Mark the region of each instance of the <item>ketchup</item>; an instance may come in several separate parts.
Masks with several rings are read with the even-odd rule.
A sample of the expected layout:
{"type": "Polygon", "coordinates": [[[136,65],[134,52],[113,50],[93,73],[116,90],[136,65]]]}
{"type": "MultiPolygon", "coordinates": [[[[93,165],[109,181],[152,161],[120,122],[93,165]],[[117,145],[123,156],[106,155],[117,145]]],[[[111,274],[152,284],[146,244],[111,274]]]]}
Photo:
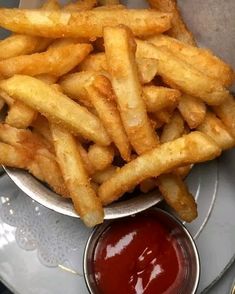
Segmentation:
{"type": "Polygon", "coordinates": [[[100,238],[95,250],[93,260],[93,270],[95,277],[96,283],[100,293],[105,294],[156,294],[160,293],[171,294],[177,293],[182,286],[187,272],[187,264],[186,259],[173,231],[160,221],[154,213],[140,214],[133,217],[127,218],[111,223],[103,233],[100,238]]]}

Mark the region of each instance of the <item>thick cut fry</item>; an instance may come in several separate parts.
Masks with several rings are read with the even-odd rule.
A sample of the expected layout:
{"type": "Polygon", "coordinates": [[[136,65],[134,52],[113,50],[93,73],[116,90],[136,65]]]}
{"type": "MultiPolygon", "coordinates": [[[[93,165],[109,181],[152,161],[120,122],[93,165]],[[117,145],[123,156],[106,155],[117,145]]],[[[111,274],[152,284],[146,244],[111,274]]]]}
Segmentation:
{"type": "Polygon", "coordinates": [[[205,117],[206,113],[206,105],[200,100],[194,97],[189,95],[183,94],[179,102],[178,108],[180,112],[184,119],[187,123],[191,130],[192,129],[197,128],[203,121],[205,117]]]}
{"type": "Polygon", "coordinates": [[[153,59],[142,58],[136,60],[138,67],[139,77],[142,84],[150,83],[153,80],[157,73],[157,64],[158,64],[157,60],[153,59]]]}
{"type": "Polygon", "coordinates": [[[175,56],[165,47],[158,47],[151,44],[145,41],[137,40],[137,57],[146,58],[156,58],[158,61],[158,74],[164,78],[164,82],[170,85],[171,87],[176,88],[190,95],[200,98],[204,101],[210,105],[219,105],[229,96],[229,92],[223,86],[219,84],[213,79],[205,75],[187,63],[175,56]]]}
{"type": "Polygon", "coordinates": [[[158,140],[157,135],[152,127],[147,115],[147,111],[142,96],[142,89],[138,77],[138,71],[135,59],[135,42],[128,28],[121,26],[119,27],[106,27],[104,30],[104,41],[109,72],[111,76],[112,85],[117,98],[117,102],[120,112],[123,124],[131,144],[137,153],[140,154],[149,150],[150,150],[158,145],[158,140]]]}
{"type": "Polygon", "coordinates": [[[168,88],[164,87],[150,86],[147,86],[143,87],[143,98],[146,104],[147,110],[149,112],[155,112],[160,111],[166,108],[176,107],[179,101],[181,94],[178,90],[168,88]]]}
{"type": "Polygon", "coordinates": [[[208,111],[203,122],[197,129],[198,130],[208,135],[209,136],[224,150],[231,148],[235,146],[235,141],[234,137],[230,134],[228,129],[227,128],[222,122],[221,120],[216,117],[213,113],[209,112],[208,111]]]}
{"type": "Polygon", "coordinates": [[[183,42],[193,45],[197,44],[196,43],[194,39],[193,35],[188,29],[182,18],[179,10],[177,6],[177,1],[175,0],[148,0],[149,3],[151,7],[159,10],[163,12],[173,13],[172,24],[172,28],[166,33],[168,34],[174,38],[181,40],[183,42]]]}
{"type": "Polygon", "coordinates": [[[128,163],[121,168],[108,180],[101,185],[99,189],[99,196],[103,204],[106,205],[116,200],[126,192],[134,187],[144,180],[151,177],[156,177],[179,166],[188,164],[201,162],[213,159],[221,154],[221,150],[215,142],[207,136],[199,132],[194,132],[171,142],[163,144],[159,147],[147,152],[128,163]]]}
{"type": "Polygon", "coordinates": [[[78,66],[78,70],[81,71],[92,71],[97,72],[108,71],[108,70],[105,53],[103,52],[98,52],[100,53],[96,53],[88,55],[78,66]]]}
{"type": "Polygon", "coordinates": [[[175,112],[171,119],[171,121],[163,127],[163,130],[160,138],[160,142],[163,143],[169,142],[174,140],[182,136],[184,133],[185,128],[184,127],[184,122],[181,116],[178,112],[175,112]]]}
{"type": "Polygon", "coordinates": [[[106,181],[114,175],[119,168],[120,167],[117,167],[112,165],[107,168],[101,171],[97,171],[96,173],[92,175],[92,179],[95,183],[100,184],[101,184],[106,181]]]}
{"type": "Polygon", "coordinates": [[[80,11],[81,10],[89,10],[93,8],[97,5],[97,1],[95,0],[79,0],[74,3],[70,3],[66,5],[65,5],[63,9],[66,10],[76,11],[76,10],[80,11]]]}
{"type": "Polygon", "coordinates": [[[204,74],[208,76],[217,80],[217,82],[225,86],[229,86],[233,83],[235,75],[233,70],[230,65],[227,64],[213,54],[210,50],[206,49],[200,48],[186,44],[180,41],[165,35],[158,35],[148,39],[149,42],[157,46],[165,46],[176,56],[182,59],[193,66],[204,74]]]}
{"type": "Polygon", "coordinates": [[[20,75],[15,75],[14,77],[0,82],[0,88],[13,98],[22,102],[34,109],[40,112],[50,120],[58,124],[63,124],[63,126],[76,135],[80,135],[97,143],[103,145],[109,145],[110,140],[104,128],[99,120],[85,108],[73,101],[63,94],[54,89],[48,85],[37,79],[32,77],[20,75]]]}
{"type": "Polygon", "coordinates": [[[10,125],[17,128],[26,128],[31,125],[34,119],[36,118],[37,114],[34,110],[23,103],[19,101],[15,101],[8,112],[5,122],[10,125]]]}
{"type": "Polygon", "coordinates": [[[180,177],[172,174],[167,174],[159,176],[158,180],[158,185],[159,189],[168,205],[174,209],[181,219],[187,222],[193,221],[197,216],[197,205],[194,198],[190,192],[189,192],[187,187],[180,177]]]}
{"type": "Polygon", "coordinates": [[[33,76],[46,73],[56,76],[60,76],[65,74],[75,67],[80,62],[91,52],[92,46],[88,44],[70,44],[62,46],[55,48],[50,48],[45,52],[41,53],[37,53],[30,55],[19,56],[6,60],[0,61],[0,75],[6,78],[12,76],[16,74],[24,74],[33,76]]]}
{"type": "Polygon", "coordinates": [[[28,162],[31,160],[31,154],[30,154],[24,149],[0,142],[0,164],[3,165],[10,167],[13,167],[26,169],[27,167],[28,162]]]}
{"type": "Polygon", "coordinates": [[[88,155],[88,157],[93,166],[94,166],[95,170],[103,170],[108,167],[112,163],[114,156],[114,151],[112,147],[110,146],[106,147],[104,146],[100,146],[96,144],[89,146],[88,155]]]}
{"type": "Polygon", "coordinates": [[[71,198],[74,204],[75,209],[79,214],[81,218],[87,226],[92,227],[98,224],[103,222],[104,214],[102,206],[100,201],[95,192],[92,188],[87,174],[83,164],[82,159],[79,152],[77,148],[76,141],[72,135],[56,126],[52,124],[51,129],[57,156],[62,173],[66,184],[70,193],[71,198]]]}
{"type": "Polygon", "coordinates": [[[103,28],[106,26],[115,26],[121,24],[129,26],[135,36],[148,36],[166,31],[170,28],[172,15],[168,13],[163,13],[153,10],[141,9],[137,10],[131,9],[126,9],[90,10],[78,12],[64,11],[48,11],[0,8],[0,26],[13,32],[51,38],[74,37],[90,38],[102,37],[103,33],[103,28]]]}
{"type": "Polygon", "coordinates": [[[147,193],[154,189],[156,186],[156,180],[152,178],[148,178],[150,179],[147,179],[141,182],[140,185],[140,191],[144,193],[147,193]]]}
{"type": "Polygon", "coordinates": [[[76,142],[78,150],[82,159],[83,163],[84,166],[88,174],[89,175],[93,175],[95,171],[95,169],[93,165],[88,156],[88,152],[87,151],[82,145],[79,141],[78,139],[76,142]]]}
{"type": "Polygon", "coordinates": [[[115,102],[112,98],[114,94],[112,90],[111,84],[109,80],[103,76],[99,76],[94,80],[93,86],[89,86],[87,89],[88,94],[91,102],[95,108],[97,112],[99,117],[107,131],[111,139],[114,143],[118,149],[121,155],[124,160],[129,161],[130,159],[131,148],[124,128],[115,102]],[[105,80],[106,86],[104,83],[105,80]]]}
{"type": "Polygon", "coordinates": [[[233,96],[232,95],[228,95],[230,96],[220,105],[215,107],[213,107],[213,109],[216,114],[222,121],[228,129],[228,130],[235,138],[235,101],[233,96]]]}

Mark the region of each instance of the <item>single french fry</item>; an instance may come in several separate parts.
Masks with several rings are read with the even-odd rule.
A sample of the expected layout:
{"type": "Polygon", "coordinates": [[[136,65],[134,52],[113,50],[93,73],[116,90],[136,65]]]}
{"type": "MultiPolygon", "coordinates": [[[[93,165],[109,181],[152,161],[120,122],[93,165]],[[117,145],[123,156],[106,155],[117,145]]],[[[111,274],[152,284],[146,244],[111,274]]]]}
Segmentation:
{"type": "Polygon", "coordinates": [[[217,80],[217,82],[225,86],[230,86],[233,82],[235,77],[234,72],[230,65],[227,64],[217,57],[211,51],[207,49],[199,48],[184,43],[174,38],[164,35],[156,35],[156,36],[148,38],[148,41],[156,46],[165,46],[176,56],[182,59],[193,66],[204,74],[208,76],[217,80]]]}
{"type": "Polygon", "coordinates": [[[109,145],[110,141],[109,137],[98,118],[93,115],[85,108],[79,105],[52,87],[37,79],[32,77],[20,75],[16,75],[8,80],[4,80],[0,82],[0,88],[13,98],[22,102],[34,109],[38,111],[52,121],[58,124],[63,124],[64,127],[76,135],[80,135],[102,145],[109,145]]]}
{"type": "Polygon", "coordinates": [[[206,113],[206,105],[200,100],[194,97],[189,95],[183,94],[179,102],[178,107],[179,110],[184,119],[187,123],[191,130],[192,129],[197,128],[203,121],[205,117],[206,113]]]}
{"type": "Polygon", "coordinates": [[[33,10],[0,8],[0,26],[13,32],[50,38],[78,37],[93,39],[91,38],[102,37],[103,33],[103,28],[106,26],[115,26],[121,24],[129,26],[135,36],[148,36],[166,31],[170,28],[172,15],[168,13],[163,13],[153,10],[141,9],[137,10],[133,9],[119,9],[89,10],[77,12],[65,11],[47,11],[33,10]]]}
{"type": "Polygon", "coordinates": [[[144,193],[147,193],[154,189],[156,186],[156,180],[153,178],[149,178],[145,180],[140,183],[140,191],[144,193]]]}
{"type": "Polygon", "coordinates": [[[152,8],[157,9],[163,12],[173,13],[172,23],[172,27],[167,31],[167,34],[188,44],[195,45],[196,43],[192,33],[189,31],[181,16],[180,12],[177,5],[177,0],[148,0],[149,3],[152,8]]]}
{"type": "Polygon", "coordinates": [[[101,171],[99,171],[95,172],[92,176],[92,179],[95,183],[100,184],[101,184],[106,181],[114,175],[119,168],[120,167],[117,167],[112,165],[107,168],[101,171]]]}
{"type": "Polygon", "coordinates": [[[180,137],[184,134],[184,130],[185,130],[184,126],[184,122],[181,116],[178,112],[175,112],[171,119],[171,121],[163,127],[163,130],[160,138],[160,142],[163,143],[169,142],[179,138],[180,137]]]}
{"type": "Polygon", "coordinates": [[[108,70],[105,53],[104,52],[101,52],[97,53],[89,54],[77,67],[79,71],[92,71],[97,72],[108,71],[108,70]]]}
{"type": "Polygon", "coordinates": [[[60,10],[61,8],[61,7],[58,1],[56,0],[46,0],[43,4],[41,8],[43,10],[60,10]]]}
{"type": "Polygon", "coordinates": [[[153,59],[142,58],[136,60],[138,67],[139,77],[142,84],[146,84],[151,82],[153,80],[157,73],[157,64],[158,64],[157,60],[153,59]]]}
{"type": "Polygon", "coordinates": [[[96,170],[103,170],[108,167],[112,163],[114,156],[114,151],[112,147],[110,146],[100,146],[96,144],[89,146],[88,155],[88,157],[90,161],[95,169],[96,170]]]}
{"type": "Polygon", "coordinates": [[[193,168],[193,164],[189,165],[187,165],[179,167],[173,170],[172,169],[172,173],[178,176],[182,179],[185,179],[188,175],[192,169],[193,168]]]}
{"type": "Polygon", "coordinates": [[[99,117],[107,131],[111,139],[114,143],[118,149],[121,155],[124,160],[128,161],[130,160],[131,148],[122,122],[121,117],[118,111],[116,103],[113,99],[114,94],[112,88],[110,81],[106,77],[102,76],[97,76],[94,81],[92,86],[87,87],[87,91],[89,99],[95,108],[97,112],[99,117]]]}
{"type": "Polygon", "coordinates": [[[56,152],[58,160],[65,182],[67,186],[76,211],[77,211],[81,218],[87,226],[91,227],[103,222],[104,214],[103,209],[101,203],[94,190],[92,189],[88,175],[86,171],[80,154],[77,148],[76,141],[72,135],[53,124],[51,124],[51,130],[54,142],[56,152]]]}
{"type": "Polygon", "coordinates": [[[152,127],[147,115],[147,111],[142,96],[142,89],[139,81],[137,65],[135,61],[135,42],[128,28],[123,26],[118,27],[104,27],[104,41],[106,52],[107,63],[114,91],[117,97],[117,102],[120,112],[123,124],[131,144],[137,153],[140,154],[157,146],[159,144],[157,135],[152,127]]]}
{"type": "Polygon", "coordinates": [[[31,154],[30,154],[24,149],[18,147],[12,146],[8,144],[0,142],[0,164],[3,165],[10,167],[23,168],[23,169],[27,168],[27,165],[28,163],[31,159],[31,154]]]}
{"type": "Polygon", "coordinates": [[[213,107],[213,110],[216,114],[222,121],[224,124],[228,129],[231,134],[235,137],[235,101],[233,96],[232,95],[228,95],[230,96],[220,105],[215,107],[213,107]]]}
{"type": "Polygon", "coordinates": [[[171,119],[171,118],[173,114],[174,109],[170,109],[166,108],[167,109],[164,109],[160,111],[153,113],[153,114],[157,121],[159,121],[162,125],[170,123],[171,119]]]}
{"type": "Polygon", "coordinates": [[[83,147],[79,140],[76,141],[76,142],[78,150],[82,159],[83,163],[84,166],[89,176],[93,175],[95,171],[95,168],[92,163],[88,155],[88,154],[87,150],[83,147]]]}
{"type": "Polygon", "coordinates": [[[229,92],[223,86],[219,84],[213,79],[205,75],[187,63],[175,56],[165,47],[158,47],[151,44],[145,41],[137,40],[137,57],[146,58],[154,58],[158,60],[158,74],[164,78],[164,82],[170,85],[171,87],[176,88],[187,94],[200,98],[204,101],[210,105],[218,105],[222,103],[229,96],[229,92]]]}
{"type": "Polygon", "coordinates": [[[48,85],[55,84],[58,78],[58,77],[52,75],[46,74],[39,74],[41,75],[36,75],[35,77],[44,82],[48,84],[48,85]]]}
{"type": "Polygon", "coordinates": [[[97,0],[79,0],[73,3],[69,3],[67,4],[62,8],[65,10],[75,11],[78,10],[76,11],[85,10],[89,10],[93,8],[97,5],[97,0]]]}
{"type": "Polygon", "coordinates": [[[163,144],[159,147],[147,152],[128,163],[121,168],[108,180],[101,185],[99,189],[99,196],[103,204],[106,205],[118,199],[127,191],[131,189],[147,178],[156,177],[179,166],[206,161],[213,159],[221,154],[221,150],[219,147],[211,138],[204,134],[199,132],[193,132],[176,140],[163,144]]]}
{"type": "Polygon", "coordinates": [[[208,135],[209,136],[224,150],[231,148],[235,146],[235,140],[233,136],[232,136],[227,128],[220,119],[216,117],[216,115],[211,112],[208,111],[202,124],[197,127],[197,130],[202,132],[208,135]]]}
{"type": "Polygon", "coordinates": [[[143,89],[143,98],[146,104],[147,110],[149,112],[155,112],[163,110],[165,108],[172,107],[176,107],[180,99],[181,95],[180,91],[177,90],[164,87],[159,87],[151,85],[149,86],[144,86],[143,89]]]}
{"type": "Polygon", "coordinates": [[[197,205],[194,198],[190,192],[189,192],[187,187],[180,177],[172,174],[165,174],[160,176],[159,176],[157,180],[159,189],[168,205],[174,209],[181,219],[187,222],[193,221],[197,216],[197,205]]]}
{"type": "Polygon", "coordinates": [[[50,48],[45,52],[41,53],[37,53],[30,55],[24,55],[15,57],[5,60],[0,61],[0,75],[6,78],[10,77],[16,74],[24,74],[33,76],[46,73],[52,75],[57,76],[61,76],[65,74],[75,67],[78,63],[82,61],[92,50],[92,46],[88,44],[70,44],[54,48],[50,48]]]}

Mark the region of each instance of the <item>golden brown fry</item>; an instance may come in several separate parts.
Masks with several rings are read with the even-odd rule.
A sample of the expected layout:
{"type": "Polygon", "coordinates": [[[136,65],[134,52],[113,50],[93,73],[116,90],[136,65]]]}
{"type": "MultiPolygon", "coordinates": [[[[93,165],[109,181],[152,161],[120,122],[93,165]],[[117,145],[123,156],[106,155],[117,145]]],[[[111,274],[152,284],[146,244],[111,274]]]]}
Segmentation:
{"type": "Polygon", "coordinates": [[[88,87],[87,90],[88,95],[91,102],[95,108],[97,112],[99,117],[107,131],[111,139],[114,143],[118,149],[121,155],[124,160],[129,161],[130,159],[131,148],[124,128],[121,119],[120,115],[118,111],[116,103],[113,99],[114,94],[112,88],[110,81],[106,77],[102,76],[97,76],[94,81],[93,86],[88,87]]]}
{"type": "Polygon", "coordinates": [[[209,136],[224,150],[234,147],[235,143],[235,141],[234,137],[230,134],[229,129],[227,129],[220,119],[219,119],[211,112],[207,112],[207,113],[204,120],[202,124],[198,126],[197,130],[201,131],[209,136]]]}
{"type": "Polygon", "coordinates": [[[100,201],[95,192],[92,188],[89,179],[88,175],[84,167],[81,156],[77,148],[76,141],[69,133],[52,124],[51,127],[55,148],[60,167],[66,184],[70,193],[71,198],[73,202],[75,209],[79,214],[81,218],[87,226],[91,227],[103,222],[104,214],[102,206],[100,201]]]}
{"type": "Polygon", "coordinates": [[[229,86],[233,83],[234,79],[234,72],[230,65],[227,64],[213,54],[210,50],[191,46],[180,41],[165,35],[157,35],[148,39],[149,42],[157,46],[165,46],[176,56],[182,59],[193,66],[204,74],[208,76],[217,80],[217,82],[225,86],[229,86]]]}
{"type": "Polygon", "coordinates": [[[80,135],[97,143],[103,145],[109,145],[110,140],[104,128],[99,120],[85,108],[73,101],[63,94],[54,89],[48,85],[37,79],[32,77],[20,75],[15,75],[14,77],[0,82],[0,88],[15,99],[19,100],[34,109],[40,112],[50,120],[58,124],[63,124],[63,126],[76,135],[80,135]]]}
{"type": "Polygon", "coordinates": [[[195,45],[196,43],[192,33],[189,31],[181,16],[181,14],[178,8],[176,0],[148,0],[149,3],[151,7],[159,10],[163,12],[173,13],[172,23],[172,27],[167,32],[167,34],[188,44],[195,45]]]}
{"type": "Polygon", "coordinates": [[[31,35],[46,37],[51,38],[78,37],[93,39],[91,38],[102,37],[103,33],[103,28],[106,26],[115,26],[121,24],[129,26],[135,36],[147,36],[163,32],[169,29],[171,25],[171,19],[172,15],[168,13],[163,13],[153,10],[141,9],[137,10],[133,9],[127,9],[89,10],[77,12],[65,11],[48,11],[0,8],[0,26],[11,31],[31,35]]]}
{"type": "Polygon", "coordinates": [[[8,94],[1,90],[0,91],[0,95],[1,99],[2,99],[6,102],[8,106],[12,106],[14,103],[14,99],[11,98],[8,94]]]}
{"type": "Polygon", "coordinates": [[[79,0],[73,3],[66,4],[63,8],[65,10],[75,11],[78,10],[76,11],[84,10],[88,10],[94,8],[97,4],[97,0],[79,0]]]}
{"type": "Polygon", "coordinates": [[[159,147],[145,153],[125,165],[108,180],[101,185],[99,189],[99,196],[103,204],[106,205],[116,200],[126,192],[134,187],[144,180],[151,177],[156,177],[179,166],[206,161],[213,159],[221,154],[221,150],[215,142],[208,136],[199,132],[193,132],[191,133],[171,142],[163,144],[159,147]]]}
{"type": "Polygon", "coordinates": [[[31,125],[33,127],[33,131],[38,134],[42,136],[44,138],[52,145],[53,145],[53,142],[51,132],[49,126],[48,120],[43,116],[39,114],[38,114],[36,119],[35,119],[31,125]]]}
{"type": "Polygon", "coordinates": [[[156,186],[156,180],[153,178],[149,178],[145,180],[140,183],[140,191],[144,193],[147,193],[154,189],[156,186]]]}
{"type": "Polygon", "coordinates": [[[46,74],[39,74],[41,75],[36,75],[35,78],[37,78],[42,81],[48,84],[48,85],[55,84],[58,78],[58,77],[52,75],[46,74]]]}
{"type": "Polygon", "coordinates": [[[152,58],[156,58],[158,61],[158,74],[164,78],[164,82],[170,85],[171,87],[176,88],[192,96],[200,98],[204,101],[210,105],[216,105],[220,104],[229,96],[229,92],[223,86],[219,84],[213,79],[205,75],[187,63],[175,56],[165,47],[157,47],[145,41],[137,40],[137,57],[152,58]]]}
{"type": "Polygon", "coordinates": [[[107,10],[120,9],[124,9],[128,8],[124,5],[120,4],[110,4],[112,5],[107,4],[109,5],[99,6],[93,9],[98,10],[107,10]]]}
{"type": "Polygon", "coordinates": [[[35,118],[36,118],[37,114],[34,110],[23,103],[19,101],[15,101],[11,107],[10,108],[6,117],[5,122],[10,125],[14,127],[22,129],[26,128],[31,125],[35,118]]]}
{"type": "Polygon", "coordinates": [[[61,7],[57,0],[48,0],[44,2],[41,9],[44,10],[60,10],[61,7]]]}
{"type": "Polygon", "coordinates": [[[206,113],[206,106],[201,100],[189,95],[183,94],[179,102],[178,108],[180,112],[184,119],[187,123],[191,130],[192,129],[197,128],[203,121],[205,117],[206,113]]]}
{"type": "Polygon", "coordinates": [[[82,159],[83,163],[84,166],[88,174],[89,175],[93,175],[95,171],[95,169],[93,165],[88,156],[88,152],[87,151],[82,145],[78,139],[76,142],[78,150],[82,159]]]}
{"type": "Polygon", "coordinates": [[[184,127],[184,122],[181,116],[178,112],[175,112],[171,119],[171,121],[163,127],[163,130],[160,138],[160,142],[163,143],[169,142],[174,140],[182,136],[184,133],[185,128],[184,127]]]}
{"type": "Polygon", "coordinates": [[[112,147],[111,146],[105,147],[107,146],[100,146],[96,144],[89,146],[88,155],[88,157],[93,166],[95,170],[103,170],[110,166],[113,160],[114,156],[114,151],[112,147]]]}
{"type": "Polygon", "coordinates": [[[2,99],[0,95],[0,112],[2,110],[5,104],[5,100],[3,98],[2,99]]]}
{"type": "Polygon", "coordinates": [[[31,154],[26,151],[26,150],[19,147],[11,146],[11,145],[0,142],[0,164],[3,165],[10,167],[13,167],[26,169],[27,167],[28,162],[31,160],[31,154]]]}
{"type": "Polygon", "coordinates": [[[117,167],[112,165],[107,168],[101,171],[99,171],[95,172],[92,176],[92,179],[95,183],[100,184],[101,184],[106,181],[114,175],[119,168],[120,167],[117,167]]]}
{"type": "Polygon", "coordinates": [[[105,53],[101,52],[98,53],[90,54],[78,65],[78,70],[81,71],[92,71],[97,72],[108,71],[108,70],[105,53]]]}
{"type": "Polygon", "coordinates": [[[187,187],[180,177],[172,174],[166,174],[158,177],[157,182],[158,180],[158,185],[159,189],[168,205],[174,209],[182,220],[189,222],[193,221],[197,216],[197,205],[194,198],[190,192],[189,192],[187,187]]]}
{"type": "Polygon", "coordinates": [[[65,74],[75,67],[78,63],[82,61],[92,50],[92,46],[88,44],[67,44],[69,45],[59,46],[55,48],[49,48],[46,52],[40,53],[36,53],[32,55],[27,55],[14,57],[10,59],[0,61],[0,75],[6,78],[10,77],[16,74],[24,74],[33,76],[43,74],[45,73],[56,76],[61,76],[65,74]]]}
{"type": "Polygon", "coordinates": [[[224,124],[228,129],[231,134],[235,137],[235,103],[234,98],[232,95],[228,95],[230,96],[220,105],[215,107],[213,107],[213,109],[217,116],[221,119],[224,124]]]}
{"type": "Polygon", "coordinates": [[[98,0],[99,5],[115,5],[120,4],[120,1],[118,0],[98,0]]]}
{"type": "Polygon", "coordinates": [[[187,165],[179,167],[173,170],[172,173],[180,177],[181,179],[185,179],[188,175],[192,169],[193,165],[192,163],[191,165],[187,165]]]}
{"type": "Polygon", "coordinates": [[[138,72],[137,65],[135,61],[135,42],[128,28],[121,26],[117,27],[104,27],[104,41],[106,52],[106,57],[113,88],[117,98],[117,102],[120,112],[123,124],[131,144],[137,153],[140,154],[149,150],[150,150],[158,145],[158,138],[152,127],[147,115],[146,107],[142,97],[142,89],[138,77],[138,72]]]}
{"type": "Polygon", "coordinates": [[[158,112],[153,113],[153,114],[157,121],[159,121],[161,125],[165,124],[168,124],[171,120],[171,118],[173,114],[174,109],[170,110],[172,109],[165,108],[167,109],[164,109],[158,112]]]}
{"type": "Polygon", "coordinates": [[[177,90],[164,87],[160,87],[149,85],[151,86],[144,86],[143,89],[143,98],[146,104],[147,110],[149,112],[156,112],[164,109],[165,108],[172,107],[176,107],[180,99],[179,99],[181,95],[180,91],[177,90]]]}

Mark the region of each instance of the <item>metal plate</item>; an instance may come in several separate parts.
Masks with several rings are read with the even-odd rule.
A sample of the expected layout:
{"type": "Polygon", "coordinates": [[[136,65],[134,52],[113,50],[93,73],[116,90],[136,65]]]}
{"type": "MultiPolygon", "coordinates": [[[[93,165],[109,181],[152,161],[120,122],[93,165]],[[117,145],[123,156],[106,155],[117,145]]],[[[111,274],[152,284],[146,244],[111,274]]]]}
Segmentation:
{"type": "MultiPolygon", "coordinates": [[[[190,176],[187,180],[191,191],[196,195],[198,201],[199,217],[196,221],[187,226],[190,231],[193,235],[197,243],[201,259],[202,273],[198,292],[199,294],[218,280],[234,259],[235,247],[235,199],[234,194],[235,183],[233,177],[233,172],[235,164],[235,151],[228,151],[218,161],[214,161],[207,164],[196,166],[190,176]]],[[[195,1],[191,0],[179,0],[180,5],[185,19],[200,45],[211,48],[217,54],[229,62],[235,67],[235,60],[233,52],[235,45],[235,19],[233,15],[235,12],[235,1],[231,0],[226,1],[214,0],[199,0],[195,1]]],[[[133,7],[146,7],[145,1],[134,1],[123,1],[133,7]]],[[[41,1],[24,0],[20,2],[25,6],[34,7],[40,4],[41,1]]]]}

